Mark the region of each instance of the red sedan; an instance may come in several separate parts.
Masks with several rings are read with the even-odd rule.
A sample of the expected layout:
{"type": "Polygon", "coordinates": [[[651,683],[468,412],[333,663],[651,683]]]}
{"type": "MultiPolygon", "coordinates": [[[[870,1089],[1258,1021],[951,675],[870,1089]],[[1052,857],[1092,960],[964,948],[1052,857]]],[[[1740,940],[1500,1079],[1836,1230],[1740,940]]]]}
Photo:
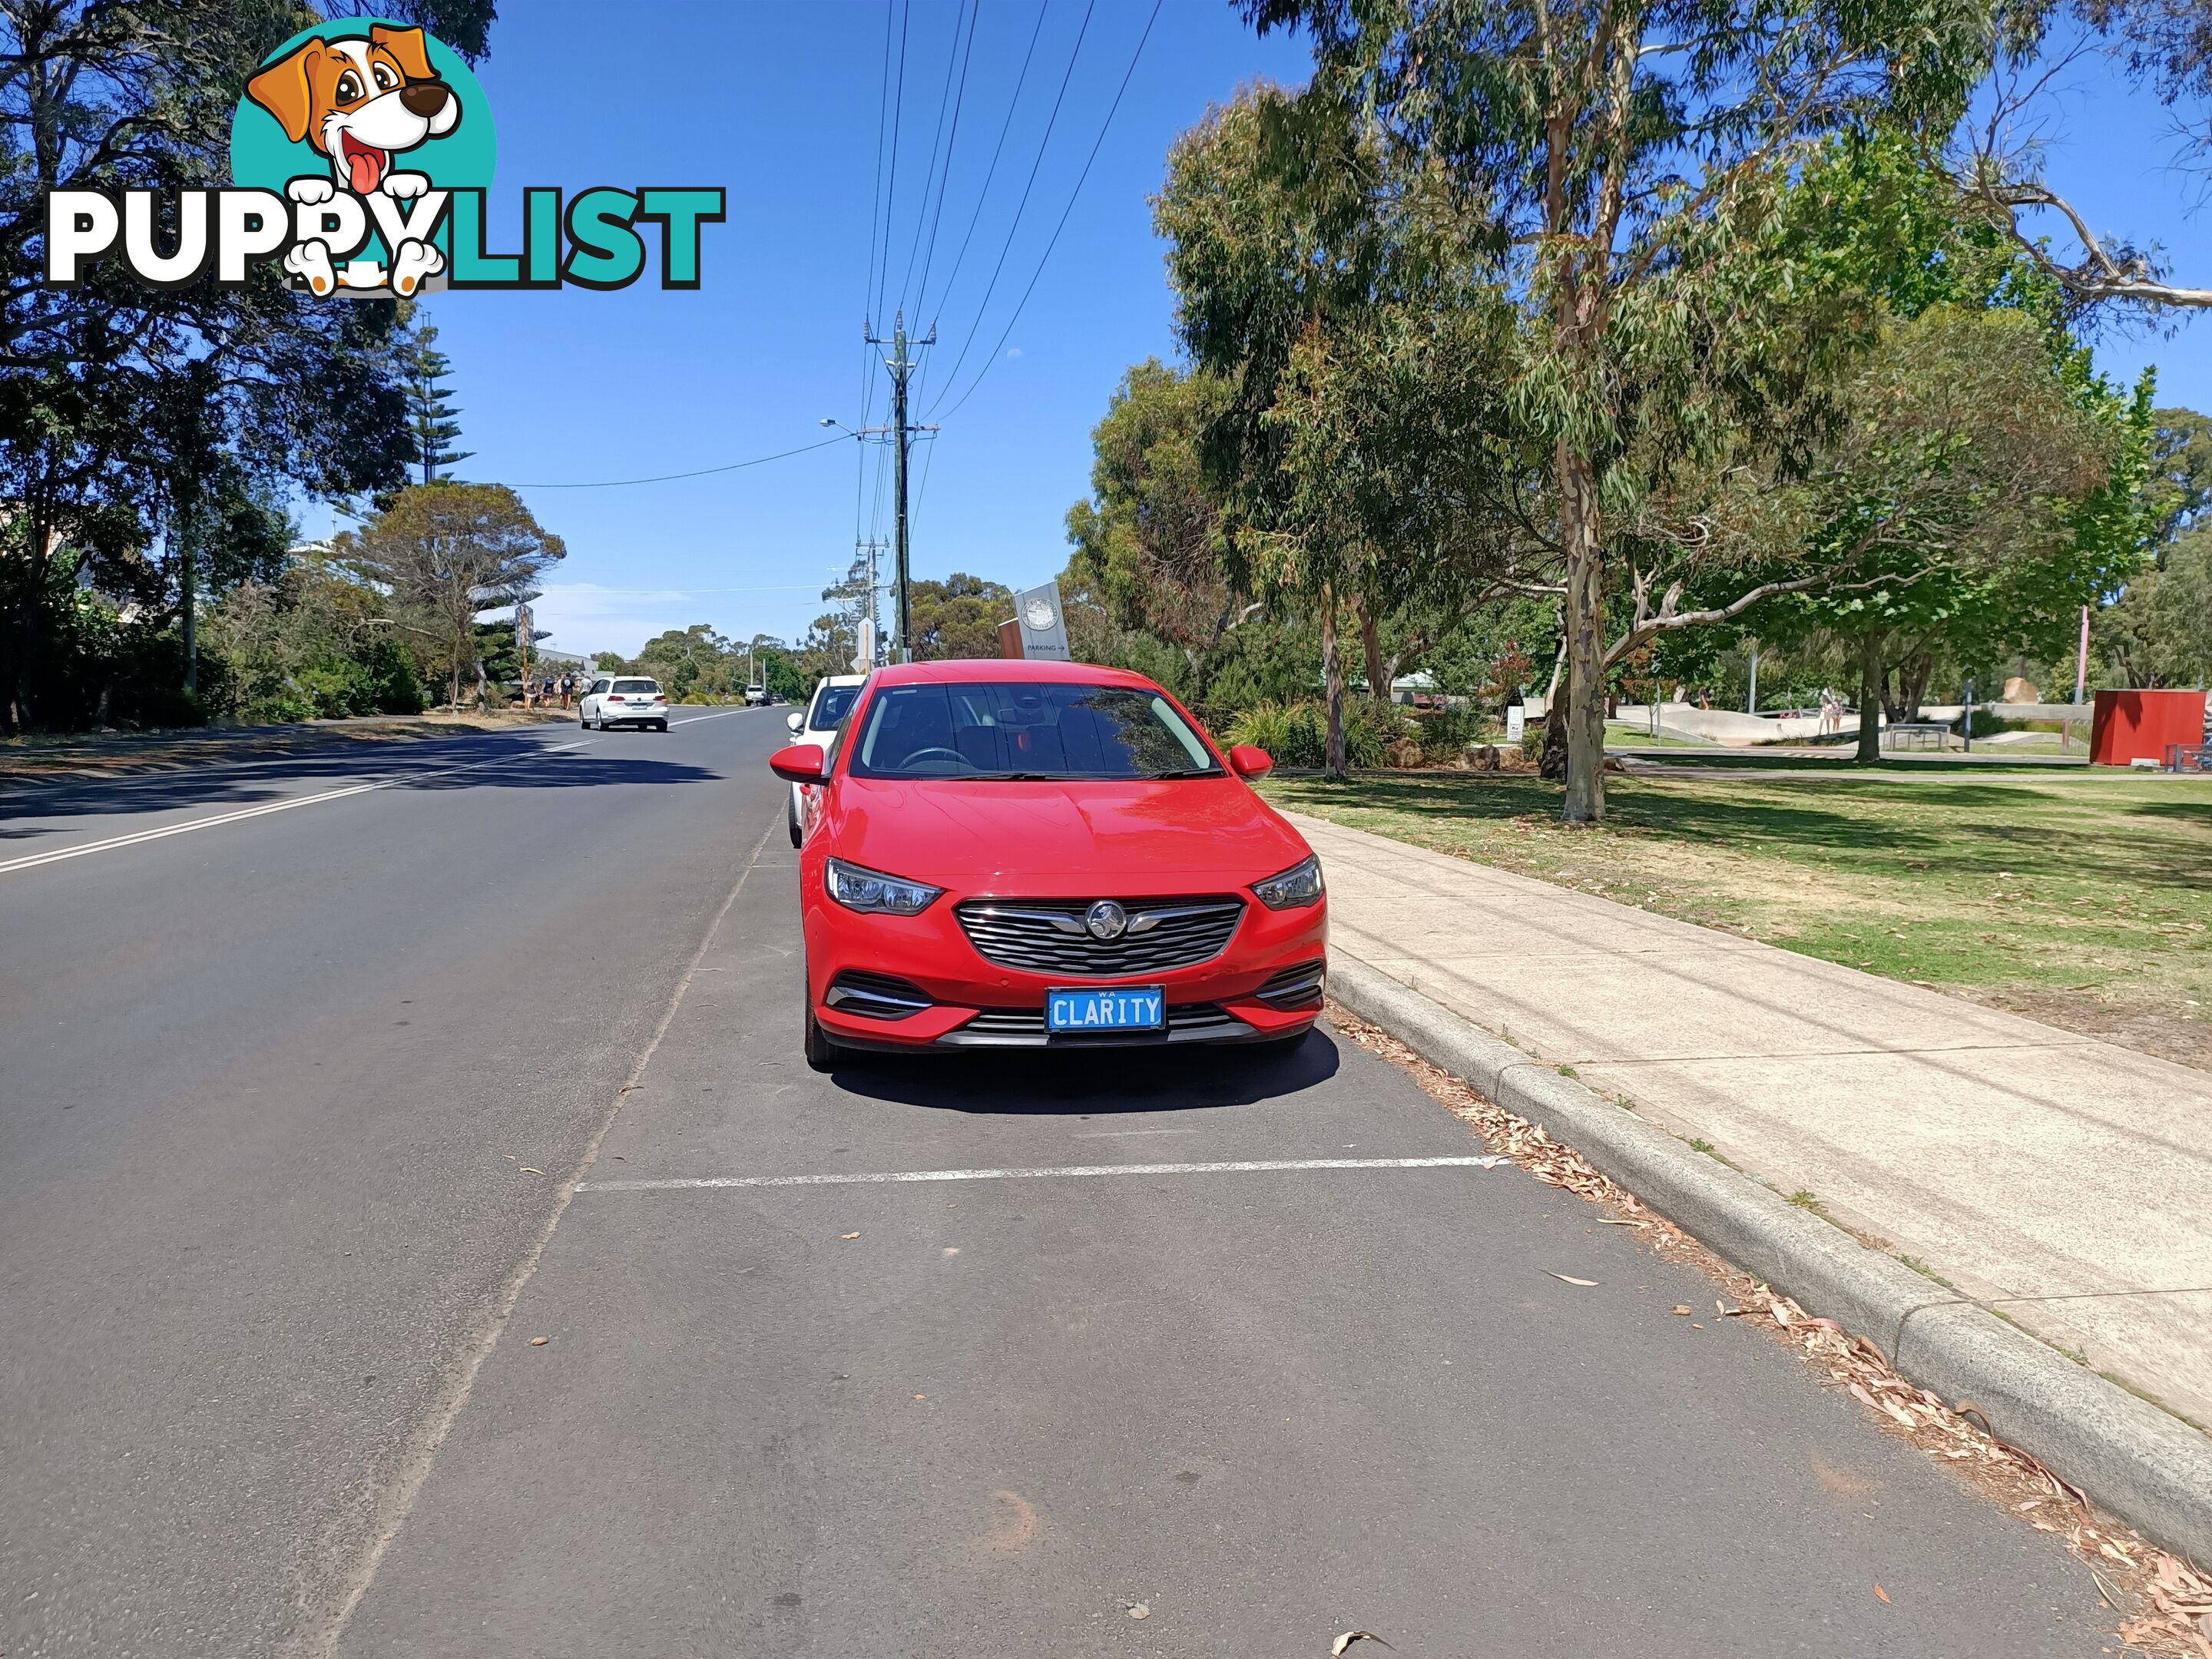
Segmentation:
{"type": "Polygon", "coordinates": [[[809,1064],[827,1070],[843,1048],[911,1050],[1212,1042],[1295,1044],[1322,1005],[1327,919],[1320,863],[1298,833],[1246,785],[1273,764],[1264,751],[1243,746],[1223,754],[1176,700],[1141,675],[1080,665],[988,659],[891,666],[872,674],[832,746],[793,745],[771,758],[778,776],[812,785],[799,866],[808,996],[805,1037],[809,1064]]]}

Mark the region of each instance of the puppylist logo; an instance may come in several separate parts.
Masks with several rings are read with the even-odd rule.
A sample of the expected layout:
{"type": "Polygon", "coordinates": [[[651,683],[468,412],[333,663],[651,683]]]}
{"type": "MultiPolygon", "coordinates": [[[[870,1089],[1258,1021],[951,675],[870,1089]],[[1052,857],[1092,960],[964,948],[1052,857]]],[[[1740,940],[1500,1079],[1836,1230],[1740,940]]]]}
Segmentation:
{"type": "Polygon", "coordinates": [[[318,295],[387,298],[452,289],[625,289],[643,275],[649,259],[641,225],[658,225],[661,287],[694,289],[700,285],[702,226],[725,220],[725,193],[720,187],[592,187],[567,198],[557,186],[522,190],[522,248],[513,253],[487,249],[486,204],[496,157],[493,119],[482,88],[459,56],[420,27],[346,18],[301,32],[269,56],[249,80],[231,127],[232,188],[177,191],[165,225],[161,191],[64,190],[49,193],[46,280],[59,289],[81,283],[89,261],[115,258],[147,285],[169,289],[202,281],[242,288],[254,264],[279,263],[290,286],[318,295]]]}

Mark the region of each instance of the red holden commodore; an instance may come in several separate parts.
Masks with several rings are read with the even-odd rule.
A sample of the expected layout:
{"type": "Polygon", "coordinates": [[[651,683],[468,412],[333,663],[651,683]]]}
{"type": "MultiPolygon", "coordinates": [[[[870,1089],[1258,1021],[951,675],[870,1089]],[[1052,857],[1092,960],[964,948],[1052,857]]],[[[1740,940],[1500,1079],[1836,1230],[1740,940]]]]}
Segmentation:
{"type": "Polygon", "coordinates": [[[1176,700],[1141,675],[1081,665],[985,659],[886,667],[872,675],[831,746],[790,746],[770,761],[779,777],[811,785],[799,866],[808,988],[805,1044],[810,1065],[828,1070],[847,1048],[907,1051],[1202,1042],[1292,1045],[1310,1028],[1322,1004],[1327,920],[1322,869],[1303,837],[1246,785],[1273,764],[1264,750],[1243,746],[1222,753],[1176,700]]]}

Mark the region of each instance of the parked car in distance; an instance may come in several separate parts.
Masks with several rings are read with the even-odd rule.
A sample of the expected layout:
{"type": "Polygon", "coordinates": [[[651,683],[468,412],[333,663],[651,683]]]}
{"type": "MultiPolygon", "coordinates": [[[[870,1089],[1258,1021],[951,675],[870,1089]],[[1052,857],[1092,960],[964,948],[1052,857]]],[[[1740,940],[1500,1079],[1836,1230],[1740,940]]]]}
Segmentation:
{"type": "Polygon", "coordinates": [[[1139,674],[1079,664],[984,659],[887,666],[869,678],[832,744],[798,743],[770,758],[777,775],[812,788],[799,865],[807,988],[803,1041],[809,1066],[827,1071],[850,1048],[902,1051],[1220,1043],[1295,1045],[1322,1011],[1328,915],[1320,862],[1297,831],[1247,785],[1273,764],[1256,747],[1221,751],[1163,689],[1139,674]]]}
{"type": "Polygon", "coordinates": [[[579,707],[580,725],[585,729],[611,730],[619,726],[649,727],[664,732],[668,730],[668,706],[665,692],[655,680],[645,678],[603,676],[592,679],[579,707]]]}
{"type": "MultiPolygon", "coordinates": [[[[818,745],[826,751],[834,745],[840,727],[866,681],[865,675],[827,676],[819,682],[806,709],[793,711],[786,720],[793,744],[818,745]]],[[[814,786],[794,782],[790,787],[787,810],[787,827],[792,845],[798,848],[803,842],[808,797],[814,786]]]]}

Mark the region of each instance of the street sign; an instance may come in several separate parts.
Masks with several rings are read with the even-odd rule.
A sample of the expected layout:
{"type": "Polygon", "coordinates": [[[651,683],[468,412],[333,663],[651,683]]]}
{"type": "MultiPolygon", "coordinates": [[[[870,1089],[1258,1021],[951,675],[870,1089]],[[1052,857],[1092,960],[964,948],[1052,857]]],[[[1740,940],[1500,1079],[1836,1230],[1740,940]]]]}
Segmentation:
{"type": "Polygon", "coordinates": [[[1014,601],[1016,623],[1019,629],[1023,656],[1030,659],[1069,661],[1071,657],[1056,580],[1016,594],[1014,601]]]}

